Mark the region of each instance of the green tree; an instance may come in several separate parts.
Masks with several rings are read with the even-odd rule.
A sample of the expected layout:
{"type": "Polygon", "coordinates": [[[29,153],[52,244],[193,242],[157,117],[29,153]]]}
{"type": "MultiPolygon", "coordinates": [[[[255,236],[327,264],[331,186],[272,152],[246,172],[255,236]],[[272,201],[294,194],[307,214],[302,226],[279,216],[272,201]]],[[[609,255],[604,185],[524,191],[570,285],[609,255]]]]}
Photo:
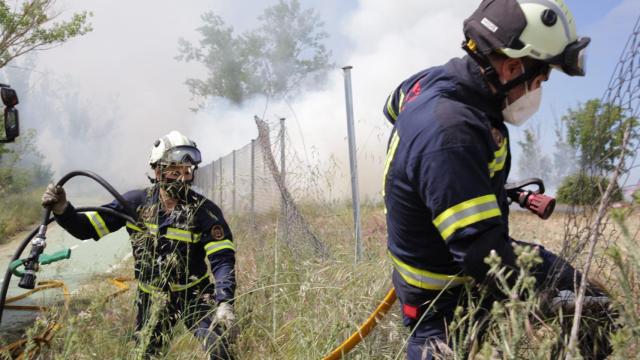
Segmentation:
{"type": "Polygon", "coordinates": [[[54,11],[55,0],[26,0],[28,1],[12,2],[10,6],[6,1],[0,1],[0,68],[4,67],[7,63],[20,56],[35,50],[44,50],[60,44],[76,36],[85,34],[92,30],[87,20],[90,13],[85,12],[75,13],[68,21],[56,21],[60,14],[54,11]]]}
{"type": "Polygon", "coordinates": [[[233,27],[229,26],[218,16],[209,11],[201,16],[204,25],[196,29],[202,36],[198,47],[183,39],[179,39],[179,54],[176,59],[187,61],[198,61],[208,69],[207,79],[187,79],[186,83],[193,95],[202,98],[213,96],[224,97],[237,104],[254,95],[263,95],[269,97],[283,97],[295,88],[303,87],[305,80],[311,79],[318,83],[324,78],[327,69],[332,66],[329,59],[330,55],[323,42],[329,36],[323,29],[324,25],[314,9],[302,9],[298,0],[280,0],[277,4],[266,9],[258,19],[260,25],[255,29],[239,35],[234,34],[233,27]]]}
{"type": "Polygon", "coordinates": [[[519,162],[519,174],[522,178],[543,177],[551,173],[552,167],[552,163],[548,156],[544,154],[539,143],[539,137],[537,132],[530,128],[524,131],[524,139],[519,141],[518,144],[521,148],[522,152],[519,162]]]}
{"type": "MultiPolygon", "coordinates": [[[[579,172],[579,173],[566,177],[558,189],[556,194],[558,202],[571,205],[593,205],[597,203],[609,184],[609,181],[606,177],[594,175],[590,175],[585,172],[579,172]]],[[[611,199],[614,202],[623,201],[623,195],[619,186],[615,184],[611,199]]]]}
{"type": "Polygon", "coordinates": [[[620,106],[604,103],[596,99],[592,99],[578,106],[576,110],[570,109],[562,119],[567,126],[567,142],[577,150],[581,169],[590,171],[597,175],[603,175],[613,169],[616,158],[620,155],[624,131],[629,125],[633,130],[631,136],[631,143],[638,140],[638,133],[636,129],[638,124],[637,118],[626,116],[624,110],[620,106]]]}
{"type": "MultiPolygon", "coordinates": [[[[61,44],[74,37],[83,35],[92,30],[87,18],[92,14],[86,12],[74,13],[68,21],[57,21],[60,14],[54,11],[55,0],[31,0],[7,3],[7,1],[0,0],[0,69],[16,58],[36,50],[45,50],[61,44]]],[[[0,158],[10,152],[5,145],[0,144],[0,158]]]]}

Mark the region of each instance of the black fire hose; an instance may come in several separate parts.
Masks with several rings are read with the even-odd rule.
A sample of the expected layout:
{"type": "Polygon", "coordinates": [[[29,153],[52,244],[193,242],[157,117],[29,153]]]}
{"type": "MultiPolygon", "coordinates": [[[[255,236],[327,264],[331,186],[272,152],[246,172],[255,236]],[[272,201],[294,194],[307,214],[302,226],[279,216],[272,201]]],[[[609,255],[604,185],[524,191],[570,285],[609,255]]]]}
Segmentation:
{"type": "MultiPolygon", "coordinates": [[[[0,293],[0,322],[1,324],[8,289],[12,274],[11,269],[11,263],[20,258],[24,250],[34,237],[36,237],[29,255],[24,261],[25,269],[25,273],[20,282],[20,287],[28,288],[32,288],[35,283],[35,270],[37,270],[38,258],[46,246],[45,239],[45,235],[47,227],[54,219],[51,215],[51,209],[45,209],[42,224],[32,231],[21,243],[11,259],[2,284],[2,289],[0,293]]],[[[98,175],[89,171],[73,171],[61,178],[56,185],[62,186],[70,179],[77,176],[83,176],[88,177],[99,183],[103,187],[124,207],[125,212],[123,213],[110,208],[102,207],[82,207],[75,209],[79,212],[98,211],[118,217],[132,223],[136,223],[137,216],[135,212],[128,203],[108,182],[98,175]]]]}

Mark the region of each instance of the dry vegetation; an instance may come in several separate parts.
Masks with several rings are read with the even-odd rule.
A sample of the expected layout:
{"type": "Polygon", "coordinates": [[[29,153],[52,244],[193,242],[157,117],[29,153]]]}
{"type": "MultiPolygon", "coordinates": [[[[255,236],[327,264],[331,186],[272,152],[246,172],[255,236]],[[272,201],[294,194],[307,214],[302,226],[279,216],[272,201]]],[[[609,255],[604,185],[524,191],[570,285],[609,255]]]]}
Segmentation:
{"type": "MultiPolygon", "coordinates": [[[[366,259],[354,266],[350,208],[326,209],[304,207],[303,211],[320,237],[330,245],[332,258],[322,260],[303,250],[293,253],[275,241],[277,226],[272,216],[261,217],[256,230],[252,232],[245,219],[231,220],[236,235],[238,284],[236,307],[241,333],[234,348],[237,359],[317,359],[323,357],[355,330],[357,325],[365,320],[390,287],[390,267],[386,257],[386,233],[383,212],[378,206],[364,209],[362,231],[367,251],[366,259]]],[[[56,335],[50,347],[44,350],[43,359],[135,358],[135,344],[132,338],[134,319],[133,307],[134,291],[130,290],[109,302],[103,299],[116,289],[102,278],[95,278],[76,296],[69,311],[61,308],[43,315],[42,319],[56,319],[63,325],[56,335]]],[[[348,359],[404,359],[404,344],[409,332],[402,327],[397,304],[367,339],[349,355],[348,359]]],[[[559,250],[565,233],[567,214],[557,213],[549,220],[543,221],[528,213],[516,211],[512,215],[512,237],[541,244],[552,250],[559,250]]],[[[204,359],[199,344],[184,327],[178,327],[166,359],[204,359]]],[[[547,348],[554,342],[542,339],[537,342],[527,342],[527,347],[515,348],[515,358],[522,357],[525,348],[531,349],[525,354],[537,354],[536,358],[548,358],[547,348]]],[[[629,329],[616,350],[621,357],[635,356],[634,339],[637,329],[629,329]]],[[[640,222],[638,212],[626,216],[632,235],[638,230],[640,222]]],[[[617,282],[609,282],[612,291],[620,298],[628,296],[617,282]]],[[[621,273],[612,267],[607,267],[610,277],[617,278],[621,273]]],[[[41,319],[28,334],[36,334],[43,325],[41,319]]],[[[609,225],[608,231],[621,234],[620,226],[609,225]]],[[[129,265],[119,270],[123,275],[130,275],[129,265]]],[[[638,314],[637,299],[629,304],[638,314]]],[[[517,304],[516,310],[525,311],[527,304],[517,304]]],[[[505,321],[505,326],[520,326],[505,321]]],[[[478,357],[492,355],[486,351],[478,357]]],[[[638,290],[634,283],[632,291],[638,290]]]]}

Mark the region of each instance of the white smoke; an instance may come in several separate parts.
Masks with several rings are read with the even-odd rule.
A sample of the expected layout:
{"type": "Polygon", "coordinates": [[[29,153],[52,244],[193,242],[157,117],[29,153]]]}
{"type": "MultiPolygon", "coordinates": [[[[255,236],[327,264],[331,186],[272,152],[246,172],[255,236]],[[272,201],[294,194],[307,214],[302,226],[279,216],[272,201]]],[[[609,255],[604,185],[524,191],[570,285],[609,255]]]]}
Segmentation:
{"type": "MultiPolygon", "coordinates": [[[[462,54],[459,48],[462,38],[462,20],[474,9],[474,2],[454,3],[443,1],[407,1],[400,4],[393,2],[377,0],[361,2],[347,18],[339,33],[355,46],[345,55],[346,62],[337,66],[353,65],[352,76],[360,184],[361,193],[366,197],[379,195],[389,127],[382,114],[382,108],[389,93],[405,78],[426,67],[442,63],[451,57],[462,54]]],[[[299,153],[304,158],[304,149],[316,149],[327,173],[335,174],[336,179],[331,179],[335,192],[334,196],[346,195],[350,191],[346,117],[343,74],[339,67],[330,73],[328,86],[323,90],[290,95],[290,106],[282,102],[270,103],[266,112],[266,118],[286,117],[289,135],[299,153]]],[[[199,119],[197,126],[191,128],[194,133],[207,134],[222,133],[234,140],[242,133],[246,141],[256,134],[252,120],[254,114],[261,116],[264,110],[265,101],[257,99],[239,109],[219,104],[208,109],[199,119]]],[[[205,147],[217,145],[204,143],[205,147]]]]}
{"type": "Polygon", "coordinates": [[[181,131],[194,139],[202,149],[206,163],[245,145],[258,134],[252,119],[255,114],[275,122],[278,117],[286,117],[291,140],[299,156],[306,160],[305,153],[318,153],[317,161],[339,177],[334,181],[337,194],[349,194],[347,138],[342,66],[352,65],[353,90],[361,192],[366,196],[378,196],[389,128],[381,112],[387,96],[403,79],[424,68],[444,63],[451,57],[461,56],[462,22],[477,7],[478,1],[411,0],[399,2],[384,0],[363,0],[356,2],[310,0],[301,2],[303,7],[317,7],[331,37],[328,44],[338,62],[323,90],[290,93],[289,104],[271,101],[266,108],[264,98],[255,98],[238,107],[222,99],[209,99],[205,110],[195,113],[188,109],[196,105],[183,82],[188,78],[206,76],[206,70],[197,63],[176,62],[177,40],[181,37],[195,43],[200,39],[196,30],[202,23],[200,16],[204,11],[215,11],[239,33],[255,27],[256,18],[269,3],[256,0],[245,1],[240,5],[234,2],[197,0],[177,3],[148,0],[130,1],[61,1],[63,14],[84,10],[92,11],[93,32],[38,55],[36,71],[49,73],[56,79],[54,91],[79,95],[78,102],[87,110],[85,135],[72,137],[60,135],[59,126],[65,126],[67,108],[46,116],[47,127],[41,125],[44,120],[23,119],[23,128],[40,126],[39,146],[59,176],[70,169],[83,168],[94,170],[115,183],[118,189],[144,185],[148,152],[155,139],[173,129],[181,131]],[[337,170],[332,164],[331,159],[337,159],[337,170]]]}

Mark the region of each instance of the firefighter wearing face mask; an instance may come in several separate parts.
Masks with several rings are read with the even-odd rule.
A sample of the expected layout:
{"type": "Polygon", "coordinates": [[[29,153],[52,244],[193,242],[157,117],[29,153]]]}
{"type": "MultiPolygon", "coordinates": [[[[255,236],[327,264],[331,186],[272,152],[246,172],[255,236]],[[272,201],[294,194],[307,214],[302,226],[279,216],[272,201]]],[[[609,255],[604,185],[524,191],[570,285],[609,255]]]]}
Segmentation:
{"type": "MultiPolygon", "coordinates": [[[[394,269],[392,278],[402,309],[404,324],[412,329],[407,349],[409,359],[430,359],[447,347],[446,329],[463,297],[464,284],[488,282],[485,259],[493,250],[501,257],[503,265],[517,271],[513,245],[516,241],[509,237],[508,204],[504,186],[509,172],[511,160],[509,134],[504,122],[519,126],[538,110],[543,83],[553,68],[572,76],[584,76],[583,53],[590,38],[577,38],[573,17],[562,0],[483,0],[479,7],[464,23],[464,58],[455,58],[443,65],[424,70],[403,81],[388,98],[383,110],[385,116],[393,124],[384,171],[383,191],[388,231],[388,250],[394,269]]],[[[538,288],[551,282],[554,290],[573,289],[575,271],[569,264],[543,248],[538,248],[544,263],[534,269],[538,288]]],[[[502,295],[495,291],[494,297],[488,300],[486,309],[490,309],[490,302],[502,295]]]]}
{"type": "MultiPolygon", "coordinates": [[[[64,189],[50,185],[43,196],[43,205],[52,208],[56,221],[71,234],[80,239],[92,238],[97,240],[125,226],[131,238],[135,277],[138,281],[136,329],[136,339],[147,355],[159,354],[177,321],[182,320],[197,337],[202,339],[212,359],[231,359],[228,349],[230,334],[235,332],[233,302],[236,284],[234,271],[235,263],[235,248],[231,232],[219,207],[201,195],[191,190],[190,186],[202,157],[195,143],[175,130],[155,141],[149,162],[155,174],[151,187],[126,193],[122,196],[137,211],[139,223],[133,224],[106,213],[96,212],[78,213],[67,200],[64,189]],[[207,260],[216,282],[211,282],[207,267],[207,260]]],[[[115,200],[104,206],[120,211],[125,209],[115,200]]]]}

